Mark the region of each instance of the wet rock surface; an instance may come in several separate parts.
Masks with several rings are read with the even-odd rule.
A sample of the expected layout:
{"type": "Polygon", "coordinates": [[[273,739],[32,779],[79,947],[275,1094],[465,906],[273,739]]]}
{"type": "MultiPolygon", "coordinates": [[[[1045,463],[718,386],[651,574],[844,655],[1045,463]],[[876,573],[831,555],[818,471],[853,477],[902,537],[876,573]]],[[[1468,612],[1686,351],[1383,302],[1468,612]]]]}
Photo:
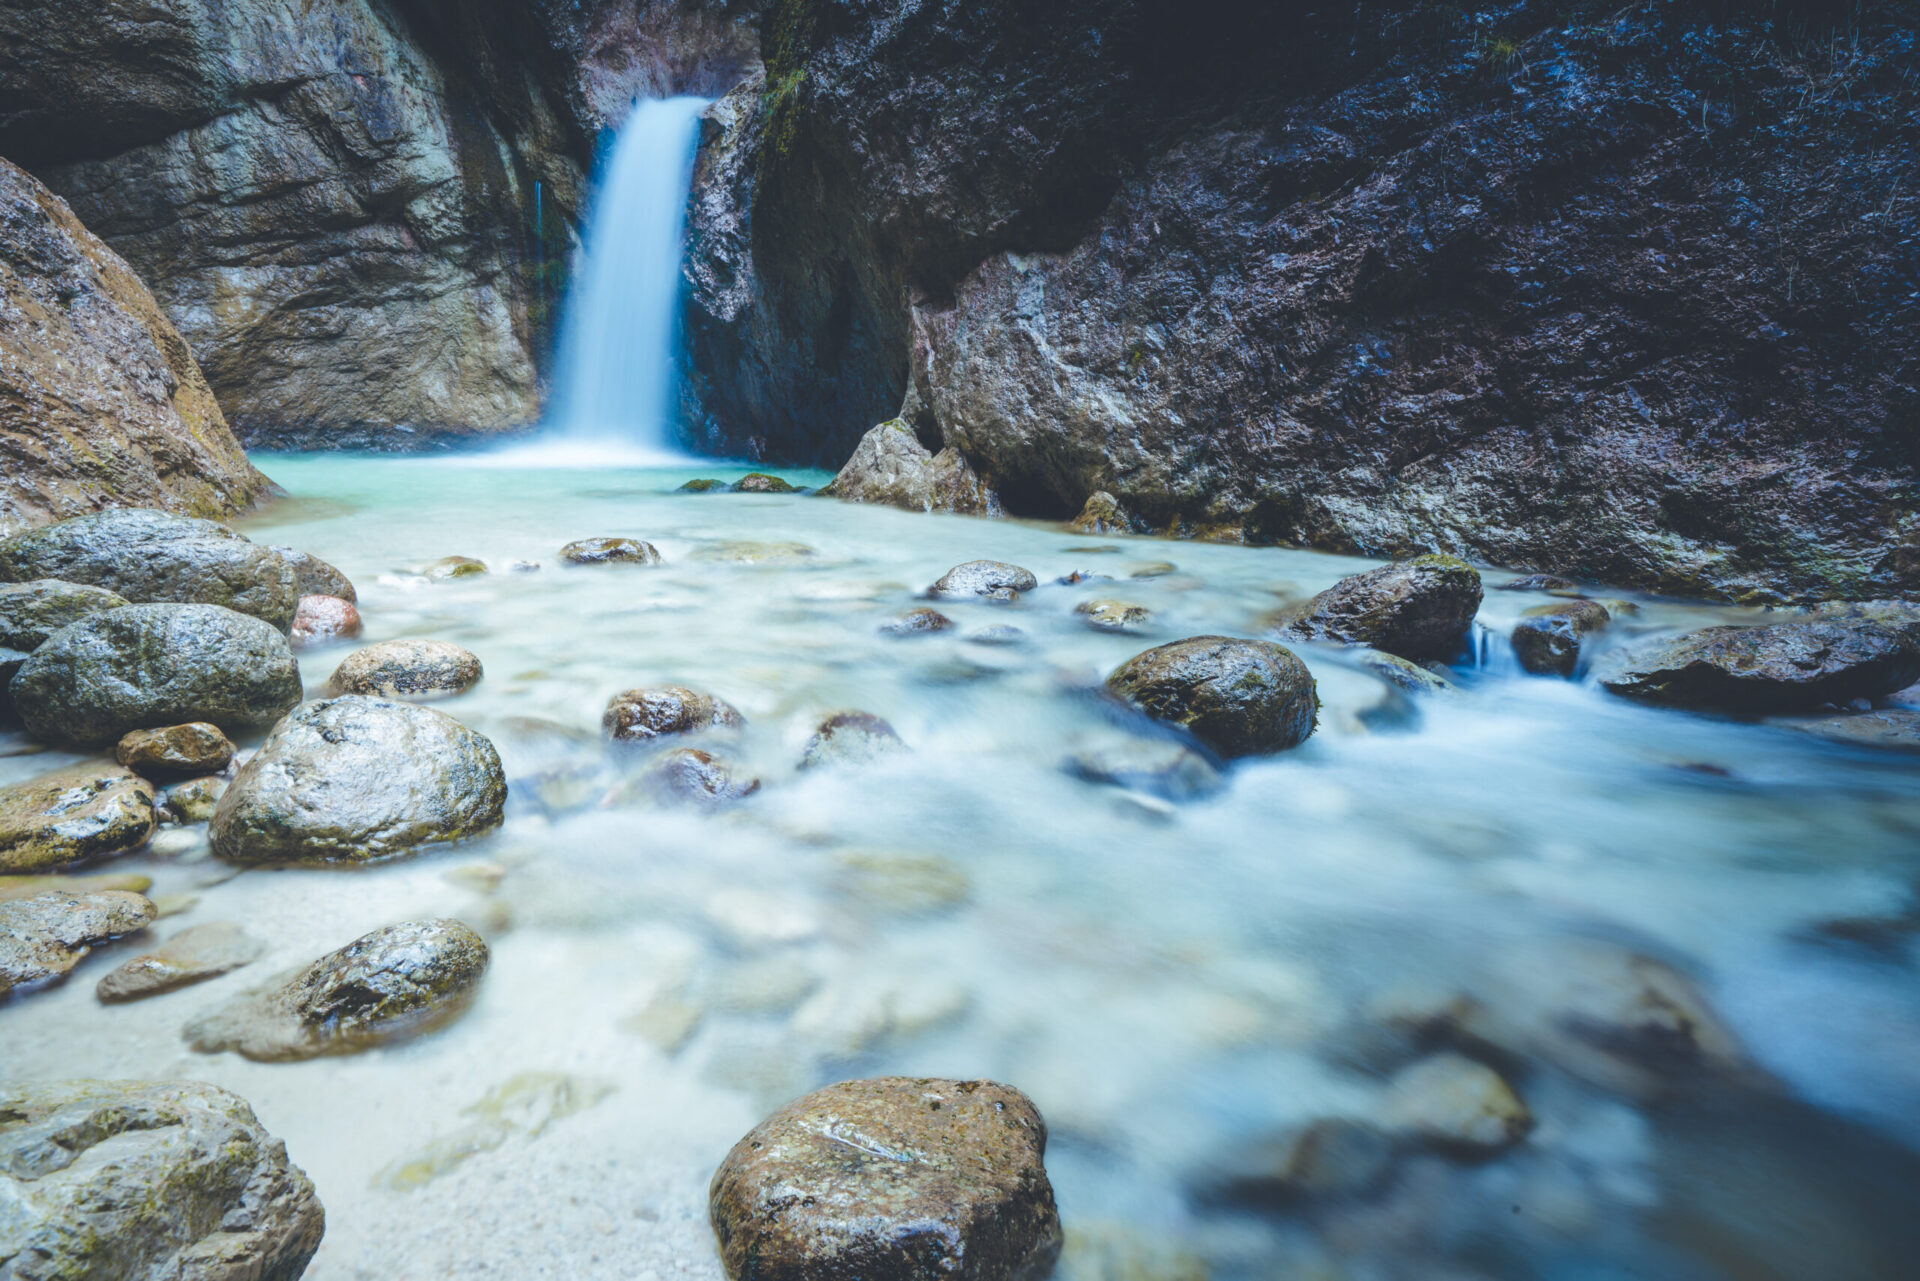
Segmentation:
{"type": "Polygon", "coordinates": [[[499,756],[489,740],[433,709],[357,696],[347,696],[303,704],[277,726],[223,794],[210,825],[216,855],[234,863],[357,862],[398,854],[421,844],[456,840],[491,829],[501,821],[507,788],[499,756]]]}
{"type": "Polygon", "coordinates": [[[679,748],[667,753],[648,767],[642,781],[647,790],[664,799],[705,808],[720,807],[750,796],[759,790],[761,783],[723,756],[695,748],[679,748]]]}
{"type": "Polygon", "coordinates": [[[1044,1281],[1061,1250],[1061,1230],[1044,1164],[1046,1126],[1030,1101],[1015,1089],[989,1082],[894,1077],[847,1082],[816,1091],[776,1111],[737,1144],[713,1177],[710,1212],[727,1275],[735,1281],[792,1281],[830,1276],[886,1277],[906,1281],[1044,1281]]]}
{"type": "Polygon", "coordinates": [[[298,1281],[321,1241],[325,1216],[309,1178],[289,1161],[284,1145],[262,1127],[245,1101],[222,1089],[202,1083],[70,1080],[0,1085],[0,1196],[21,1213],[7,1239],[20,1277],[219,1281],[298,1281]]]}
{"type": "Polygon", "coordinates": [[[1585,640],[1605,629],[1612,621],[1609,611],[1597,601],[1577,600],[1527,609],[1510,634],[1510,642],[1523,669],[1535,675],[1572,676],[1579,665],[1585,640]]]}
{"type": "Polygon", "coordinates": [[[461,1014],[471,1002],[489,962],[488,946],[472,929],[457,920],[443,918],[392,925],[373,932],[322,958],[287,979],[245,994],[189,1026],[185,1035],[192,1048],[208,1054],[229,1050],[258,1061],[282,1061],[352,1053],[432,1030],[461,1014]]]}
{"type": "Polygon", "coordinates": [[[1283,639],[1360,643],[1415,661],[1426,659],[1452,660],[1464,652],[1471,623],[1483,597],[1478,573],[1455,557],[1428,555],[1350,576],[1288,613],[1278,631],[1283,639]]]}
{"type": "Polygon", "coordinates": [[[1120,632],[1138,630],[1151,623],[1152,613],[1143,606],[1119,600],[1099,599],[1080,603],[1075,608],[1075,614],[1094,630],[1120,632]]]}
{"type": "Polygon", "coordinates": [[[465,693],[483,678],[483,665],[473,653],[449,642],[427,639],[404,639],[377,643],[358,650],[342,661],[329,680],[329,692],[334,695],[363,695],[393,699],[431,699],[465,693]]]}
{"type": "Polygon", "coordinates": [[[220,777],[202,777],[177,784],[167,790],[162,807],[167,818],[176,823],[202,823],[210,821],[227,786],[227,780],[220,777]]]}
{"type": "Polygon", "coordinates": [[[135,603],[167,602],[218,605],[262,619],[285,633],[291,624],[299,596],[294,570],[280,555],[215,522],[146,509],[125,508],[78,517],[0,541],[0,578],[16,581],[48,578],[105,588],[135,603]]]}
{"type": "Polygon", "coordinates": [[[114,750],[119,763],[145,776],[163,778],[170,775],[218,773],[234,758],[234,746],[217,726],[202,721],[166,727],[133,731],[122,737],[114,750]]]}
{"type": "Polygon", "coordinates": [[[878,716],[860,711],[847,711],[831,715],[820,723],[804,748],[799,768],[806,769],[826,766],[863,765],[909,750],[891,724],[878,716]]]}
{"type": "Polygon", "coordinates": [[[1122,534],[1134,532],[1131,519],[1114,496],[1104,491],[1097,491],[1088,497],[1078,513],[1068,524],[1068,528],[1074,532],[1091,536],[1096,535],[1122,534]]]}
{"type": "Polygon", "coordinates": [[[1390,1086],[1382,1110],[1385,1121],[1439,1146],[1479,1152],[1497,1151],[1521,1140],[1534,1127],[1533,1115],[1508,1083],[1494,1069],[1459,1054],[1448,1053],[1430,1057],[1397,1074],[1390,1086]]]}
{"type": "Polygon", "coordinates": [[[1430,694],[1457,691],[1457,687],[1445,677],[1405,658],[1367,647],[1355,647],[1345,654],[1354,664],[1405,693],[1412,694],[1430,694]]]}
{"type": "Polygon", "coordinates": [[[1031,572],[1019,566],[988,560],[975,560],[956,566],[940,577],[929,590],[933,597],[960,600],[978,598],[1002,602],[1011,601],[1020,594],[1034,590],[1038,581],[1031,572]]]}
{"type": "Polygon", "coordinates": [[[485,562],[475,558],[457,555],[440,558],[426,565],[421,571],[430,581],[446,582],[486,575],[489,571],[485,562]]]}
{"type": "Polygon", "coordinates": [[[630,689],[612,697],[602,717],[603,733],[615,742],[643,742],[670,736],[712,729],[739,729],[746,721],[733,706],[707,693],[680,686],[666,685],[630,689]]]}
{"type": "Polygon", "coordinates": [[[286,546],[273,545],[268,548],[288,563],[294,571],[297,592],[301,596],[321,596],[337,598],[350,603],[358,603],[357,591],[346,575],[329,563],[310,553],[286,546]]]}
{"type": "Polygon", "coordinates": [[[97,999],[110,1004],[131,1001],[171,991],[221,975],[259,959],[267,950],[265,943],[247,934],[243,927],[231,922],[209,922],[182,930],[151,951],[131,959],[103,977],[96,986],[97,999]]]}
{"type": "Polygon", "coordinates": [[[1171,643],[1138,654],[1108,676],[1106,687],[1113,695],[1159,721],[1183,727],[1214,752],[1230,757],[1279,752],[1300,744],[1313,732],[1319,706],[1313,678],[1302,661],[1284,647],[1272,642],[1206,636],[1171,643]]]}
{"type": "Polygon", "coordinates": [[[142,929],[156,917],[154,904],[141,894],[123,891],[102,890],[79,894],[53,890],[28,897],[0,900],[0,998],[14,988],[58,977],[70,972],[95,946],[142,929]]]}
{"type": "Polygon", "coordinates": [[[929,607],[920,607],[908,611],[883,623],[879,630],[886,634],[900,636],[922,635],[951,629],[954,625],[952,620],[938,611],[929,607]]]}
{"type": "Polygon", "coordinates": [[[31,733],[42,741],[73,746],[106,745],[137,729],[205,720],[235,733],[270,724],[301,699],[298,668],[285,635],[266,622],[213,604],[142,604],[101,612],[62,629],[24,663],[11,686],[15,708],[31,733]]]}
{"type": "Polygon", "coordinates": [[[0,648],[18,651],[22,658],[43,643],[55,632],[71,623],[94,614],[133,603],[117,593],[99,587],[47,578],[0,584],[0,648]]]}
{"type": "Polygon", "coordinates": [[[733,493],[789,493],[798,492],[797,487],[777,476],[756,471],[745,476],[730,487],[733,493]]]}
{"type": "Polygon", "coordinates": [[[570,542],[561,548],[560,555],[563,562],[570,565],[620,564],[649,565],[660,563],[662,558],[657,550],[651,543],[627,537],[597,537],[570,542]]]}
{"type": "Polygon", "coordinates": [[[1216,792],[1224,781],[1218,769],[1204,757],[1183,744],[1166,739],[1131,738],[1076,751],[1063,764],[1067,772],[1091,782],[1108,783],[1180,801],[1216,792]]]}
{"type": "Polygon", "coordinates": [[[863,436],[832,482],[821,490],[824,495],[849,501],[883,504],[916,511],[943,511],[986,516],[1001,515],[1000,500],[975,474],[958,450],[928,451],[905,420],[895,418],[874,427],[863,436]]]}
{"type": "Polygon", "coordinates": [[[154,791],[150,783],[124,768],[102,763],[82,763],[0,789],[0,873],[32,872],[103,858],[133,850],[146,843],[155,828],[154,791]]]}
{"type": "Polygon", "coordinates": [[[1648,639],[1604,655],[1595,666],[1595,679],[1610,692],[1643,702],[1751,714],[1791,711],[1885,696],[1920,678],[1920,642],[1875,623],[1813,621],[1751,626],[1714,626],[1675,637],[1648,639]]]}
{"type": "Polygon", "coordinates": [[[290,631],[290,640],[296,649],[318,648],[327,644],[358,638],[362,631],[362,620],[354,603],[344,598],[322,595],[302,595],[290,631]]]}
{"type": "Polygon", "coordinates": [[[1781,722],[1794,729],[1850,746],[1900,751],[1920,751],[1920,710],[1905,708],[1889,708],[1824,717],[1792,720],[1781,722]]]}

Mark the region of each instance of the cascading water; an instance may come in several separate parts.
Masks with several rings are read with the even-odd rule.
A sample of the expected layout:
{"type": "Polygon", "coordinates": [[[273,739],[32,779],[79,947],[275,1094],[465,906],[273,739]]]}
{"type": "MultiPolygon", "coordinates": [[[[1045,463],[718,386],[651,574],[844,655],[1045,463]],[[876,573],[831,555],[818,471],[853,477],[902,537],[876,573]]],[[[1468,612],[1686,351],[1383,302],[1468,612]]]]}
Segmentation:
{"type": "Polygon", "coordinates": [[[552,438],[577,448],[563,452],[629,456],[635,462],[682,462],[672,443],[676,316],[685,214],[704,98],[676,97],[639,102],[621,129],[588,220],[586,242],[564,317],[554,395],[548,418],[552,438]]]}

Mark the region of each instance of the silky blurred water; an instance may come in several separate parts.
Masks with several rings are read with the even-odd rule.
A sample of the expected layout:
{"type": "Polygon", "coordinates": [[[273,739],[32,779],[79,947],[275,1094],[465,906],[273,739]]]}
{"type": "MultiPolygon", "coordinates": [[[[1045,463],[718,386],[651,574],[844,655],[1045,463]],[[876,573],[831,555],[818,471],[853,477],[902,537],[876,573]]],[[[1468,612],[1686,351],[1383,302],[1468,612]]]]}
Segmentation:
{"type": "MultiPolygon", "coordinates": [[[[334,455],[261,458],[290,495],[243,528],[329,559],[358,584],[367,640],[433,636],[472,648],[487,669],[475,691],[435,705],[496,738],[514,779],[507,824],[495,836],[379,867],[230,873],[198,852],[118,861],[197,901],[149,933],[236,919],[274,943],[269,959],[216,981],[124,1007],[100,1007],[92,983],[143,942],[116,944],[58,988],[15,998],[0,1014],[6,1076],[196,1077],[236,1089],[316,1180],[329,1220],[313,1278],[720,1276],[705,1218],[706,1179],[732,1142],[772,1105],[835,1078],[883,1073],[994,1077],[1029,1092],[1053,1131],[1048,1159],[1070,1240],[1064,1278],[1871,1277],[1910,1275],[1920,1088],[1920,1007],[1906,934],[1879,948],[1820,942],[1824,922],[1905,913],[1920,851],[1920,779],[1911,760],[1829,745],[1789,729],[1628,706],[1582,683],[1526,678],[1498,660],[1512,619],[1544,596],[1488,591],[1486,661],[1456,698],[1399,700],[1332,650],[1302,648],[1325,700],[1319,733],[1293,753],[1237,765],[1218,794],[1176,803],[1072,777],[1063,758],[1144,731],[1096,694],[1101,677],[1136,651],[1190,634],[1258,634],[1264,615],[1372,562],[1297,551],[1067,534],[1054,526],[913,514],[798,495],[679,494],[691,471],[544,468],[334,455]],[[1383,1090],[1366,1011],[1413,990],[1474,994],[1516,1035],[1486,1048],[1537,1116],[1527,1141],[1492,1160],[1410,1151],[1383,1189],[1338,1204],[1221,1205],[1199,1194],[1227,1154],[1264,1134],[1320,1116],[1375,1117],[1383,1090]],[[213,1004],[380,925],[420,914],[458,915],[490,935],[494,960],[474,1009],[420,1041],[348,1058],[272,1065],[188,1052],[179,1029],[213,1004]],[[1738,1037],[1750,1067],[1733,1079],[1674,1093],[1585,1071],[1553,1036],[1555,1013],[1603,957],[1647,955],[1690,977],[1738,1037]],[[764,783],[758,794],[722,813],[687,812],[630,789],[598,741],[599,713],[617,690],[668,681],[713,691],[746,714],[747,730],[718,746],[764,783]],[[878,630],[951,565],[982,556],[1024,564],[1042,585],[1015,605],[941,603],[956,629],[903,639],[878,630]],[[801,746],[823,714],[856,707],[888,718],[913,752],[864,769],[796,771],[801,746]],[[560,544],[594,534],[646,537],[666,558],[660,567],[561,567],[560,544]],[[1094,597],[1145,605],[1153,621],[1131,636],[1093,632],[1073,608],[1094,597]],[[454,553],[487,561],[488,576],[434,584],[416,571],[454,553]],[[973,639],[999,624],[1022,629],[1015,646],[973,639]],[[514,1123],[471,1136],[503,1107],[514,1123]]],[[[1738,611],[1644,600],[1621,634],[1740,617],[1738,611]]],[[[66,757],[0,756],[0,782],[24,778],[66,757]]],[[[350,647],[302,657],[310,695],[350,647]]]]}

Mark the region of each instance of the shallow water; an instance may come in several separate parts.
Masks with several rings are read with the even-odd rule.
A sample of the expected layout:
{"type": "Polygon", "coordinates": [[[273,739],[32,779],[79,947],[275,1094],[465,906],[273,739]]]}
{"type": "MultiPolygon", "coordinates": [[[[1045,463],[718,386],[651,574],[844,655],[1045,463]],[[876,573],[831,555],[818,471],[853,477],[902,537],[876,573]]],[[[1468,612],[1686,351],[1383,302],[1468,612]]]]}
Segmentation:
{"type": "MultiPolygon", "coordinates": [[[[144,942],[127,940],[0,1013],[5,1076],[193,1077],[237,1090],[317,1182],[329,1223],[310,1277],[719,1277],[704,1211],[707,1177],[732,1142],[772,1105],[830,1079],[884,1073],[993,1076],[1028,1091],[1053,1130],[1048,1162],[1070,1238],[1065,1278],[1907,1276],[1920,1096],[1920,1001],[1907,934],[1875,948],[1818,942],[1822,922],[1905,912],[1920,847],[1920,777],[1911,760],[1827,745],[1790,730],[1632,707],[1581,684],[1514,676],[1497,638],[1535,595],[1488,592],[1489,658],[1462,696],[1400,706],[1331,651],[1303,649],[1325,700],[1320,731],[1296,752],[1236,766],[1220,793],[1177,803],[1076,779],[1059,767],[1073,749],[1141,731],[1094,694],[1104,673],[1148,645],[1201,633],[1257,634],[1261,616],[1370,562],[1288,550],[1069,535],[1049,526],[902,513],[805,497],[672,493],[692,472],[534,469],[331,455],[260,460],[291,494],[245,530],[325,556],[358,584],[368,640],[431,635],[473,648],[488,670],[478,689],[435,705],[496,737],[515,780],[508,822],[494,837],[373,868],[230,872],[198,851],[117,862],[197,901],[150,932],[237,919],[274,943],[267,960],[212,982],[128,1006],[100,1007],[92,984],[144,942]],[[1195,1195],[1228,1153],[1265,1133],[1319,1116],[1375,1116],[1393,1066],[1366,1011],[1458,990],[1475,995],[1507,1031],[1481,1047],[1524,1095],[1538,1122],[1524,1144],[1490,1161],[1411,1151],[1382,1188],[1343,1201],[1248,1208],[1195,1195]],[[178,1032],[207,1007],[381,924],[421,914],[457,915],[490,935],[494,960],[474,1009],[450,1027],[409,1044],[347,1058],[273,1065],[189,1052],[178,1032]],[[724,749],[764,780],[757,796],[715,815],[622,798],[596,728],[611,693],[668,680],[710,690],[740,707],[750,726],[724,749]],[[1688,974],[1740,1041],[1746,1069],[1677,1090],[1554,1033],[1572,991],[1634,953],[1688,974]],[[1043,585],[1016,605],[941,603],[955,631],[900,639],[876,630],[952,564],[980,556],[1025,564],[1043,585]],[[820,716],[847,707],[884,715],[915,750],[865,770],[796,772],[799,750],[820,716]],[[659,568],[560,568],[558,546],[589,535],[640,535],[666,556],[659,568]],[[1144,604],[1154,621],[1132,636],[1094,633],[1071,611],[1096,596],[1144,604]],[[450,553],[486,559],[489,576],[434,585],[413,571],[450,553]],[[969,637],[1000,623],[1022,628],[1024,644],[989,647],[969,637]],[[1116,580],[1058,585],[1074,569],[1116,580]]],[[[1644,600],[1630,630],[1711,622],[1737,612],[1644,600]]],[[[0,755],[0,782],[26,777],[67,758],[0,755]]],[[[311,693],[347,650],[302,656],[311,693]]]]}

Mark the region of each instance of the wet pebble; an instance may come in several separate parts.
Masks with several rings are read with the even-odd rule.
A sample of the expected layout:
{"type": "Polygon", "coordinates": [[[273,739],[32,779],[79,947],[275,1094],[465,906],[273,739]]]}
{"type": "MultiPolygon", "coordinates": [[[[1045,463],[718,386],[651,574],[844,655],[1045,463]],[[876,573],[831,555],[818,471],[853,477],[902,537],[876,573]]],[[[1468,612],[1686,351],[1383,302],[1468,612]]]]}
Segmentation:
{"type": "Polygon", "coordinates": [[[926,634],[947,630],[954,626],[951,619],[930,607],[920,607],[908,611],[883,623],[879,630],[885,634],[903,636],[926,634]]]}
{"type": "Polygon", "coordinates": [[[1100,599],[1080,603],[1074,611],[1085,623],[1096,630],[1118,632],[1135,630],[1144,626],[1151,621],[1151,612],[1144,607],[1119,600],[1100,599]]]}
{"type": "Polygon", "coordinates": [[[232,759],[235,747],[217,726],[202,721],[162,728],[135,730],[122,737],[116,747],[115,755],[119,763],[146,777],[215,773],[225,768],[232,759]]]}
{"type": "Polygon", "coordinates": [[[383,698],[430,699],[464,693],[478,683],[484,672],[479,658],[463,647],[439,640],[405,639],[377,643],[356,651],[343,660],[330,679],[329,692],[334,695],[365,695],[383,698]]]}
{"type": "Polygon", "coordinates": [[[1031,572],[1021,567],[991,560],[976,560],[957,565],[939,578],[930,589],[930,594],[938,598],[955,599],[982,599],[1004,602],[1013,600],[1020,594],[1034,590],[1038,581],[1031,572]]]}
{"type": "Polygon", "coordinates": [[[14,988],[66,975],[99,944],[144,928],[156,917],[155,906],[139,893],[107,890],[78,894],[55,891],[0,901],[0,997],[14,988]]]}
{"type": "Polygon", "coordinates": [[[0,789],[0,872],[33,872],[110,856],[138,848],[148,840],[157,823],[153,785],[120,765],[82,763],[0,789]]]}
{"type": "Polygon", "coordinates": [[[164,814],[171,822],[187,824],[207,822],[211,820],[228,785],[228,780],[216,775],[186,780],[168,789],[163,804],[164,814]]]}
{"type": "Polygon", "coordinates": [[[1290,651],[1274,642],[1203,636],[1160,646],[1135,656],[1107,677],[1109,692],[1157,720],[1185,728],[1208,747],[1226,757],[1278,752],[1298,745],[1312,733],[1319,707],[1314,680],[1303,662],[1290,651]]]}
{"type": "Polygon", "coordinates": [[[739,729],[746,720],[732,705],[710,694],[675,684],[629,689],[613,696],[602,716],[602,729],[608,738],[617,742],[641,742],[713,729],[739,729]]]}
{"type": "Polygon", "coordinates": [[[448,556],[430,563],[422,569],[423,575],[431,581],[442,582],[480,576],[488,573],[488,568],[484,562],[474,558],[463,556],[448,556]]]}
{"type": "Polygon", "coordinates": [[[96,986],[97,999],[107,1003],[126,1002],[171,991],[223,974],[257,960],[266,950],[266,944],[246,933],[240,925],[230,922],[209,922],[183,930],[152,951],[131,959],[102,978],[96,986]]]}

